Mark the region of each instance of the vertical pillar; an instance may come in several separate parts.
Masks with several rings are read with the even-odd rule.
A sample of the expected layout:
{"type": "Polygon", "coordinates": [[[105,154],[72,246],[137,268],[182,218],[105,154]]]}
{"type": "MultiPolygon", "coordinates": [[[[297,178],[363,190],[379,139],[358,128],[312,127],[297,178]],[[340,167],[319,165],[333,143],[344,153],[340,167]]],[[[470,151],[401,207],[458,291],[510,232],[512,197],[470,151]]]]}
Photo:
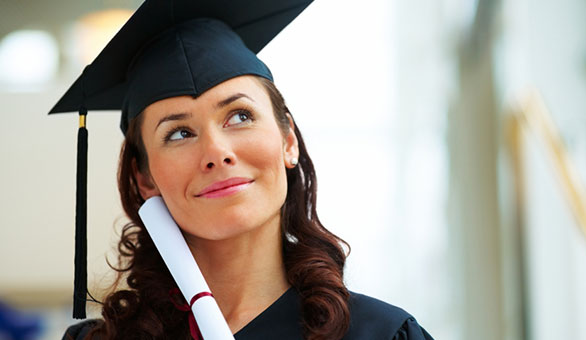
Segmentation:
{"type": "Polygon", "coordinates": [[[450,178],[449,221],[452,246],[455,278],[462,329],[461,339],[490,340],[503,339],[503,300],[499,209],[498,204],[497,158],[498,154],[498,110],[496,102],[493,77],[492,42],[492,26],[498,1],[479,1],[475,21],[469,35],[461,46],[459,62],[459,92],[449,115],[448,142],[450,150],[450,178]]]}

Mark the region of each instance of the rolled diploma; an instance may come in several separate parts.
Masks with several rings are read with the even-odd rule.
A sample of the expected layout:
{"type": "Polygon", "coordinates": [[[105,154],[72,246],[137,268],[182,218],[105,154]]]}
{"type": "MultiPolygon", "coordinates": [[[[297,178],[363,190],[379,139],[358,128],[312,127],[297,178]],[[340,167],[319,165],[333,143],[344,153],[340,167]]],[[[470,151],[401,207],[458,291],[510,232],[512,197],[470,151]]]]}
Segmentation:
{"type": "MultiPolygon", "coordinates": [[[[149,234],[183,295],[188,303],[197,294],[203,292],[211,292],[179,228],[173,219],[161,197],[155,196],[146,201],[139,210],[139,214],[149,234]]],[[[220,340],[235,339],[214,298],[210,296],[203,296],[194,303],[191,309],[204,340],[220,340]]]]}

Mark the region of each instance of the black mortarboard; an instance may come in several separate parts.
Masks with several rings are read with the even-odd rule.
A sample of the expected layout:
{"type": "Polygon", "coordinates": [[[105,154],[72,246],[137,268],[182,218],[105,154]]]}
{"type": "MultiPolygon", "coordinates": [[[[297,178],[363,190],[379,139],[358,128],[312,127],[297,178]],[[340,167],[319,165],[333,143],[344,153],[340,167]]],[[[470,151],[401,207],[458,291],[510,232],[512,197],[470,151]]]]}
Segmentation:
{"type": "Polygon", "coordinates": [[[85,127],[85,117],[88,110],[122,110],[122,115],[120,127],[125,134],[129,122],[151,103],[165,98],[182,95],[191,95],[195,97],[221,82],[240,75],[252,74],[273,80],[270,70],[255,56],[263,47],[312,2],[310,0],[146,0],[91,64],[86,67],[80,76],[51,110],[48,114],[79,111],[80,117],[80,127],[78,135],[78,153],[76,207],[76,231],[74,307],[73,316],[77,318],[85,318],[85,305],[87,290],[86,266],[87,178],[87,131],[85,127]]]}

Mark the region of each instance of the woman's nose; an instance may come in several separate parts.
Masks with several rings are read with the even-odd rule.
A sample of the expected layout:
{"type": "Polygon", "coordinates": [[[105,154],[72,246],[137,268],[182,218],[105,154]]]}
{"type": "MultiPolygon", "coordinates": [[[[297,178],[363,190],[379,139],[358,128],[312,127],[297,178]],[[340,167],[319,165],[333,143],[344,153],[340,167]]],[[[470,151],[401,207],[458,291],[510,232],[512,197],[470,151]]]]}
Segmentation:
{"type": "Polygon", "coordinates": [[[235,164],[236,157],[233,153],[229,142],[225,137],[218,133],[214,133],[212,134],[207,134],[207,136],[203,138],[203,153],[201,161],[201,167],[203,171],[209,171],[217,167],[230,166],[235,164]]]}

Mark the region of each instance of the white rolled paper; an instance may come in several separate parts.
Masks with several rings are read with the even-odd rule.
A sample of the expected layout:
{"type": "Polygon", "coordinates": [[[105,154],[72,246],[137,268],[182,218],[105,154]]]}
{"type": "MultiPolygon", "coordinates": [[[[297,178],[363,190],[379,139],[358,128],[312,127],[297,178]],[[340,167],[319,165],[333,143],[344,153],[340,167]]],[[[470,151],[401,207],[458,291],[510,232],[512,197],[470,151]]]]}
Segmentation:
{"type": "MultiPolygon", "coordinates": [[[[146,201],[139,210],[139,214],[149,234],[183,295],[188,303],[197,294],[204,292],[210,292],[209,288],[184,238],[179,228],[173,219],[161,197],[155,196],[146,201]]],[[[191,309],[204,340],[233,340],[234,338],[229,327],[214,298],[210,296],[203,296],[194,303],[191,309]]]]}

